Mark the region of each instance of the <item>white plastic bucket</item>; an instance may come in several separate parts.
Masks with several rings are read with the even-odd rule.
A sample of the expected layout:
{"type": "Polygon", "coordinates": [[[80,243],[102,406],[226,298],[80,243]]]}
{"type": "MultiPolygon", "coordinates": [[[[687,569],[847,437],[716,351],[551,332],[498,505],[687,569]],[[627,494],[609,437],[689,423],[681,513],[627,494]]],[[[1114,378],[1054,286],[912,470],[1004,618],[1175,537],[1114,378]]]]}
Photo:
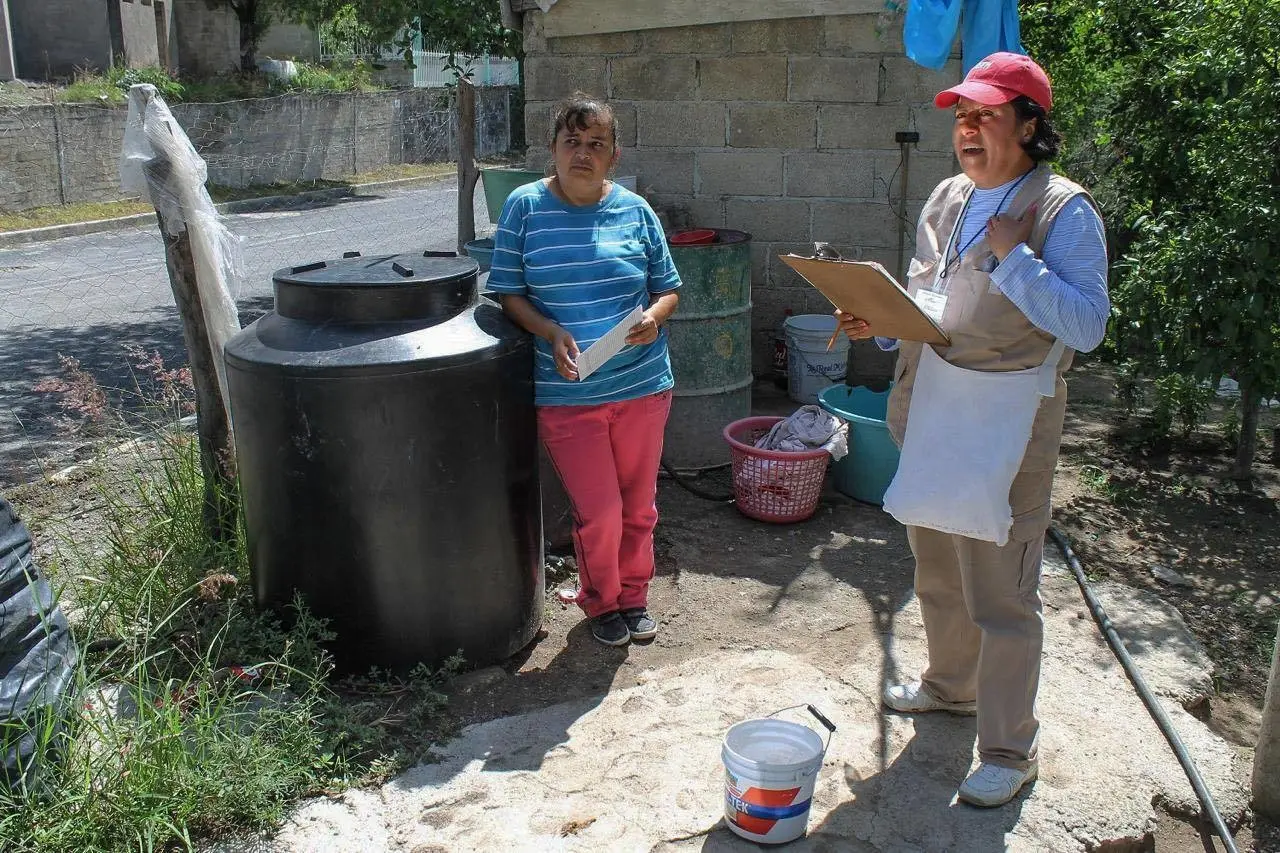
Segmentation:
{"type": "MultiPolygon", "coordinates": [[[[722,759],[726,772],[725,819],[730,830],[747,840],[767,844],[780,844],[796,839],[805,833],[817,774],[823,763],[826,747],[817,732],[807,726],[770,717],[741,722],[730,728],[722,745],[722,759]]],[[[835,728],[810,705],[810,709],[833,733],[835,728]]]]}
{"type": "Polygon", "coordinates": [[[804,404],[817,404],[819,393],[832,385],[843,382],[847,368],[849,340],[845,334],[838,334],[831,350],[827,353],[827,343],[838,325],[834,315],[815,314],[790,316],[783,322],[786,339],[788,367],[788,394],[794,401],[804,404]]]}

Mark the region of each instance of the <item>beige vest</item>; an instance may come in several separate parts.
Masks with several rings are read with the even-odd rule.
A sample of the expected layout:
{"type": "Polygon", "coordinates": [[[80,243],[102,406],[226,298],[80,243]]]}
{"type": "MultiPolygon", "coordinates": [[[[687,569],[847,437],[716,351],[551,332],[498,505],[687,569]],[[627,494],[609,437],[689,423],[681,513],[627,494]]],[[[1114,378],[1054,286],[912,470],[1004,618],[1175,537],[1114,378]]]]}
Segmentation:
{"type": "MultiPolygon", "coordinates": [[[[952,365],[978,371],[1014,371],[1038,367],[1048,355],[1055,338],[1039,329],[997,288],[983,268],[993,268],[995,261],[985,236],[948,270],[948,305],[943,327],[953,343],[948,347],[934,347],[936,353],[952,365]]],[[[1010,501],[1013,515],[1012,540],[1027,541],[1042,533],[1050,521],[1050,496],[1065,412],[1067,387],[1062,375],[1069,368],[1074,352],[1068,348],[1057,366],[1056,396],[1041,400],[1023,462],[1011,488],[1010,501]]],[[[973,182],[962,173],[938,185],[922,212],[907,284],[910,294],[930,287],[948,248],[947,244],[973,188],[973,182]]],[[[1052,222],[1069,200],[1080,194],[1094,204],[1084,189],[1041,165],[1024,182],[1005,211],[1018,217],[1035,203],[1038,207],[1028,246],[1039,257],[1052,222]]],[[[902,341],[886,416],[892,437],[901,447],[922,343],[902,341]]]]}

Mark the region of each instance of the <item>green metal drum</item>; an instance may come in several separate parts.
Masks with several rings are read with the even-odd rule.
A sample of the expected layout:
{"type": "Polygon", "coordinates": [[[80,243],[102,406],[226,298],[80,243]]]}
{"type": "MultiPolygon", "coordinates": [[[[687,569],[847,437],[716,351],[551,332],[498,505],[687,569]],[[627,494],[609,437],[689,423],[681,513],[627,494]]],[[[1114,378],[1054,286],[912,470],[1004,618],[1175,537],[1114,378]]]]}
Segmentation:
{"type": "Polygon", "coordinates": [[[670,246],[672,257],[682,280],[678,310],[667,325],[675,383],[672,409],[665,434],[664,459],[675,468],[695,468],[729,462],[729,450],[721,435],[725,424],[751,415],[751,234],[718,228],[714,242],[702,245],[670,246]]]}

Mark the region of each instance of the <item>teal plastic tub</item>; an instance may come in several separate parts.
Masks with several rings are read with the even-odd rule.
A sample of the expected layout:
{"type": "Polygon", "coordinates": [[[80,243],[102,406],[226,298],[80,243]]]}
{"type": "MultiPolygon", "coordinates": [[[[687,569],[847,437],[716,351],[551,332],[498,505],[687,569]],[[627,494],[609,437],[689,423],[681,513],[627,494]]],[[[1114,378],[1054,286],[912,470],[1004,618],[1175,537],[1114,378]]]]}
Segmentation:
{"type": "Polygon", "coordinates": [[[482,238],[470,241],[464,244],[464,253],[478,262],[480,272],[485,272],[490,269],[492,256],[494,251],[494,238],[482,238]]]}
{"type": "Polygon", "coordinates": [[[889,434],[886,418],[888,390],[878,393],[864,387],[840,384],[828,387],[819,393],[819,403],[827,411],[849,422],[849,454],[831,465],[832,483],[838,491],[855,499],[878,505],[882,504],[884,494],[897,469],[900,452],[889,434]]]}

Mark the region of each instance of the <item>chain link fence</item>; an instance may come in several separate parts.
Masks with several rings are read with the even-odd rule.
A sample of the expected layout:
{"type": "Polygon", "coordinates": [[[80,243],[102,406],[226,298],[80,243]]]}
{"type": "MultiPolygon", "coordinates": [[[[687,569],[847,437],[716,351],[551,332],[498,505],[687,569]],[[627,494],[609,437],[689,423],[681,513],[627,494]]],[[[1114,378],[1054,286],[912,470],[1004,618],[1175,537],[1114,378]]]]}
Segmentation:
{"type": "MultiPolygon", "coordinates": [[[[120,196],[118,166],[126,113],[122,106],[43,103],[8,105],[0,100],[0,487],[27,481],[89,455],[99,443],[93,430],[104,408],[130,410],[154,370],[156,352],[170,369],[186,363],[181,329],[170,288],[161,239],[149,206],[120,196]],[[57,225],[32,233],[27,226],[61,219],[105,219],[104,223],[57,225]]],[[[456,248],[456,121],[446,89],[404,89],[363,94],[294,95],[212,104],[175,104],[172,110],[207,165],[210,191],[232,232],[243,239],[245,267],[237,296],[243,324],[271,307],[271,274],[282,267],[357,251],[369,255],[456,248]]],[[[477,157],[500,159],[511,148],[520,123],[518,93],[508,87],[478,90],[477,157]]],[[[480,193],[476,194],[476,224],[482,230],[490,225],[480,193]]]]}

